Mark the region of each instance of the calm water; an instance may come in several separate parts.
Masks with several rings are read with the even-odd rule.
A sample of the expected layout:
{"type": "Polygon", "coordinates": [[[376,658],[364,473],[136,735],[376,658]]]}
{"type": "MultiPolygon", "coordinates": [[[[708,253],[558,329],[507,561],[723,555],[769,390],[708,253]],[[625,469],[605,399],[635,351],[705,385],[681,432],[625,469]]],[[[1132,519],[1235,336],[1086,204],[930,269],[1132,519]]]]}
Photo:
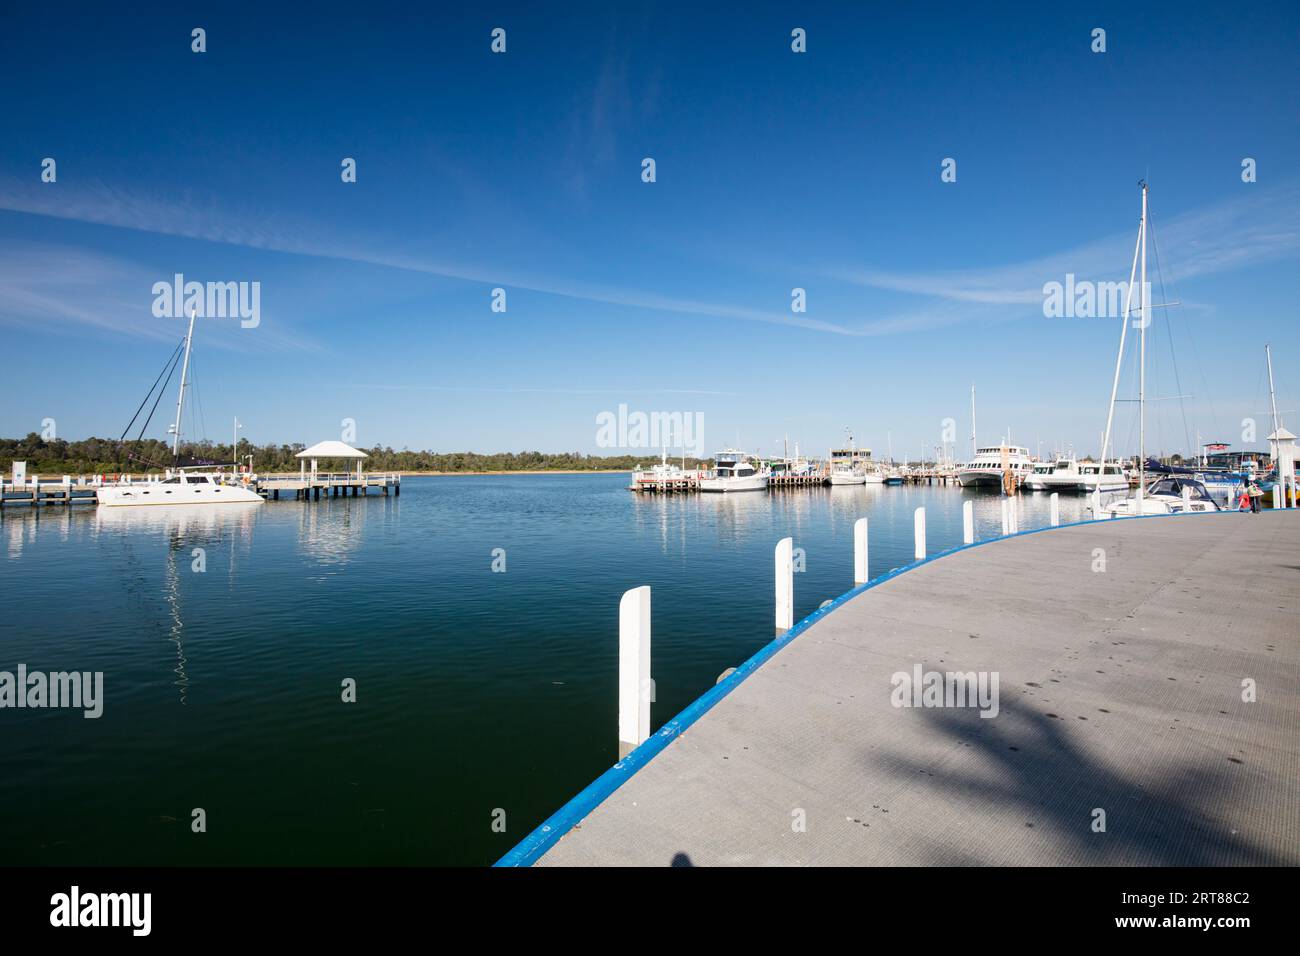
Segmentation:
{"type": "MultiPolygon", "coordinates": [[[[617,605],[623,590],[646,583],[653,588],[654,727],[664,723],[772,637],[772,548],[785,534],[806,551],[806,571],[795,577],[796,619],[852,587],[852,521],[869,516],[872,577],[912,560],[912,509],[926,505],[931,553],[960,543],[963,497],[975,499],[978,537],[999,533],[999,498],[960,490],[869,486],[719,496],[641,497],[626,491],[627,475],[421,478],[404,481],[402,496],[168,510],[7,509],[0,514],[1,669],[104,671],[106,703],[98,721],[71,710],[0,710],[0,862],[65,864],[488,864],[616,760],[617,605]],[[206,810],[208,833],[190,833],[191,809],[206,810]],[[357,681],[357,703],[340,702],[343,679],[357,681]],[[506,573],[490,570],[495,548],[505,549],[506,573]],[[492,814],[505,810],[506,833],[493,833],[492,814]],[[206,571],[193,571],[195,548],[205,549],[206,571]]],[[[1021,530],[1047,524],[1047,498],[1027,495],[1019,501],[1021,530]]],[[[1077,520],[1083,499],[1062,498],[1062,521],[1077,520]]]]}

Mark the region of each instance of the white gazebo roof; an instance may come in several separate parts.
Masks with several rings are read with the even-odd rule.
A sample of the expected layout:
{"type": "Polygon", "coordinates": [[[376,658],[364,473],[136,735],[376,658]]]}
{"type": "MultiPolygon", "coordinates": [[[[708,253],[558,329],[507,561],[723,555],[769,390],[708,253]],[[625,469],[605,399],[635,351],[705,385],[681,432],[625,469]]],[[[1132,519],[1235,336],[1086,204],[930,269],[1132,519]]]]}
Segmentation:
{"type": "Polygon", "coordinates": [[[368,457],[367,453],[363,452],[337,440],[326,440],[318,443],[296,454],[298,459],[309,459],[332,458],[363,459],[368,457]]]}
{"type": "Polygon", "coordinates": [[[1277,431],[1267,436],[1266,440],[1271,441],[1291,441],[1295,440],[1297,436],[1293,434],[1284,427],[1280,427],[1277,431]]]}

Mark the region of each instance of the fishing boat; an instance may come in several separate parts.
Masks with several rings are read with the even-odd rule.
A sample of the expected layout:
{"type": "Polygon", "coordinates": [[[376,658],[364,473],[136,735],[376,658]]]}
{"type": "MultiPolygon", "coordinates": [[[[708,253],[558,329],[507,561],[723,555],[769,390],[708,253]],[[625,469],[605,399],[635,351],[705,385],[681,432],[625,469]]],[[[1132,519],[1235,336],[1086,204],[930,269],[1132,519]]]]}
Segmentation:
{"type": "Polygon", "coordinates": [[[832,486],[853,485],[862,485],[866,483],[866,474],[855,470],[850,466],[839,464],[833,465],[825,481],[832,486]]]}
{"type": "Polygon", "coordinates": [[[699,491],[719,493],[765,490],[768,486],[768,475],[757,468],[745,453],[732,449],[727,449],[715,455],[715,467],[713,472],[699,483],[699,491]]]}
{"type": "MultiPolygon", "coordinates": [[[[98,505],[105,507],[145,506],[210,505],[237,503],[260,503],[263,499],[249,484],[251,476],[245,474],[241,480],[234,480],[223,473],[213,469],[213,462],[191,467],[181,465],[180,446],[182,431],[182,418],[189,375],[196,310],[192,309],[184,346],[175,422],[171,430],[173,435],[173,463],[159,479],[100,486],[96,493],[98,505]]],[[[167,363],[174,369],[176,351],[167,363]]],[[[155,384],[146,399],[153,395],[155,384]]],[[[140,434],[149,423],[147,418],[140,434]]],[[[232,475],[236,467],[232,464],[232,475]]]]}
{"type": "Polygon", "coordinates": [[[870,449],[857,449],[851,431],[846,429],[848,444],[847,448],[831,449],[828,454],[829,466],[826,482],[831,485],[861,485],[866,483],[866,471],[871,458],[870,449]]]}

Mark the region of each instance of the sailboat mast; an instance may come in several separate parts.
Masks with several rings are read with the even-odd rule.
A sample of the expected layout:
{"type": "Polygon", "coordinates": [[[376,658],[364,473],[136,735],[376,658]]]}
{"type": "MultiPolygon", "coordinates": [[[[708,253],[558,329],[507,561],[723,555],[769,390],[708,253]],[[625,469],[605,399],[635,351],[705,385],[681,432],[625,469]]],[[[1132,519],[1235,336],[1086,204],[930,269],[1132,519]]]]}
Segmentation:
{"type": "Polygon", "coordinates": [[[188,366],[190,361],[191,347],[196,314],[196,309],[192,306],[190,321],[186,338],[181,380],[178,395],[176,418],[174,427],[173,458],[178,458],[181,433],[182,412],[187,381],[188,366]]]}
{"type": "Polygon", "coordinates": [[[971,428],[972,458],[977,454],[976,428],[975,421],[975,384],[972,382],[971,391],[971,428]]]}
{"type": "Polygon", "coordinates": [[[1142,513],[1141,503],[1144,496],[1145,484],[1145,410],[1144,406],[1145,390],[1145,336],[1150,307],[1146,276],[1146,244],[1148,221],[1147,183],[1142,183],[1142,214],[1140,238],[1141,254],[1140,290],[1141,302],[1140,352],[1139,393],[1139,484],[1137,489],[1138,513],[1142,513]]]}
{"type": "Polygon", "coordinates": [[[1135,243],[1134,255],[1125,300],[1125,304],[1122,317],[1121,336],[1119,345],[1105,432],[1102,439],[1101,460],[1103,467],[1107,459],[1118,388],[1122,367],[1127,330],[1131,313],[1133,287],[1136,276],[1142,239],[1141,225],[1135,243]]]}
{"type": "Polygon", "coordinates": [[[1266,344],[1265,348],[1266,352],[1266,357],[1269,379],[1273,431],[1276,434],[1280,426],[1276,404],[1274,385],[1273,372],[1271,361],[1271,346],[1266,344]]]}

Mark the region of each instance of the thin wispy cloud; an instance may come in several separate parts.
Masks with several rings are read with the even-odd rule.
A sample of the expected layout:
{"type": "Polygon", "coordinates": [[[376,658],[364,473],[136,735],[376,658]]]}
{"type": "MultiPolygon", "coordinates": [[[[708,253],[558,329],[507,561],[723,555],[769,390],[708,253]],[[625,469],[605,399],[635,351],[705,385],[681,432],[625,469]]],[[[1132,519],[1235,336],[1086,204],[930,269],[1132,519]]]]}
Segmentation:
{"type": "MultiPolygon", "coordinates": [[[[1294,183],[1266,193],[1254,190],[1242,197],[1178,215],[1164,223],[1153,211],[1151,257],[1158,247],[1166,277],[1176,281],[1228,271],[1238,267],[1300,256],[1300,191],[1294,183]]],[[[1063,280],[1067,272],[1088,280],[1127,280],[1132,262],[1137,226],[1135,221],[1131,230],[1028,261],[981,269],[907,273],[856,267],[841,267],[823,270],[825,276],[857,285],[963,303],[1016,306],[1043,303],[1043,283],[1063,280]]]]}
{"type": "Polygon", "coordinates": [[[0,184],[0,209],[49,217],[264,250],[383,267],[494,286],[499,285],[594,303],[705,317],[741,319],[850,335],[859,333],[845,326],[800,315],[681,298],[572,280],[538,276],[522,270],[493,268],[410,253],[378,251],[390,243],[351,232],[347,238],[333,237],[318,222],[271,227],[262,217],[233,214],[210,203],[197,203],[192,199],[168,201],[103,185],[51,190],[10,181],[0,184]]]}
{"type": "Polygon", "coordinates": [[[658,394],[724,396],[736,396],[742,393],[730,391],[664,388],[626,388],[622,387],[577,389],[573,388],[529,387],[506,387],[418,384],[358,384],[346,387],[375,390],[396,391],[476,392],[481,393],[522,394],[613,395],[651,395],[658,394]]]}
{"type": "MultiPolygon", "coordinates": [[[[337,260],[487,285],[520,289],[592,303],[683,315],[756,322],[857,337],[912,333],[976,321],[1006,321],[1025,312],[1007,313],[1005,307],[1036,308],[1042,303],[1042,285],[1071,273],[1080,278],[1125,278],[1132,258],[1133,234],[1119,233],[1029,261],[971,270],[899,272],[852,265],[812,270],[837,282],[917,296],[929,302],[883,314],[829,319],[538,274],[509,266],[493,267],[394,249],[391,240],[352,232],[343,237],[316,223],[290,221],[264,212],[237,211],[213,201],[173,200],[104,185],[51,188],[0,180],[0,208],[16,212],[314,258],[337,260]]],[[[1154,232],[1167,271],[1176,279],[1186,279],[1295,255],[1300,251],[1300,191],[1293,185],[1264,194],[1258,193],[1179,215],[1166,223],[1153,216],[1154,232]]],[[[40,290],[19,286],[0,301],[29,309],[43,305],[40,290]]],[[[84,307],[71,304],[49,312],[71,321],[93,321],[84,307]]]]}

